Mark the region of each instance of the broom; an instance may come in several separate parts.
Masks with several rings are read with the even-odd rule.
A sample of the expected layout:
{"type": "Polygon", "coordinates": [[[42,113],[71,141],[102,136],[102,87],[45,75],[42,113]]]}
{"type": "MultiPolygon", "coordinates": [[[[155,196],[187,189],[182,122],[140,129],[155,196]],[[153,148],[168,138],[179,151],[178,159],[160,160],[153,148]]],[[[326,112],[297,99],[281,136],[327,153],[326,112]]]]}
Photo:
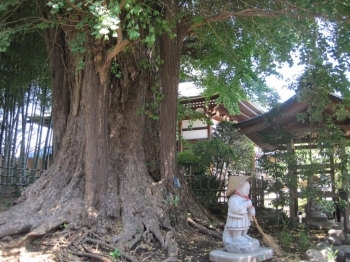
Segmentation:
{"type": "Polygon", "coordinates": [[[259,225],[257,221],[255,216],[253,216],[253,219],[259,232],[263,237],[263,241],[271,248],[272,248],[277,255],[281,255],[282,253],[282,252],[278,244],[274,241],[272,237],[267,234],[265,234],[261,227],[259,225]]]}

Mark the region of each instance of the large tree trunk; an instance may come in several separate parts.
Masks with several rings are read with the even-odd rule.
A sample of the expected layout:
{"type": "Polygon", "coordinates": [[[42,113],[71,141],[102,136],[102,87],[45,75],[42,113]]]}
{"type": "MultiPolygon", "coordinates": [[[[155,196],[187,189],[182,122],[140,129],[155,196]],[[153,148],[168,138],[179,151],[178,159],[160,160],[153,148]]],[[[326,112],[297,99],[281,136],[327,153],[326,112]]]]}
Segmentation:
{"type": "Polygon", "coordinates": [[[115,223],[122,221],[122,228],[114,239],[122,250],[131,248],[142,235],[151,235],[157,240],[163,250],[168,248],[168,256],[176,255],[174,247],[165,236],[181,223],[186,223],[186,212],[191,212],[192,216],[205,217],[185,184],[179,192],[170,181],[177,175],[175,153],[177,88],[181,46],[177,46],[176,40],[171,39],[167,36],[163,36],[161,52],[164,63],[162,67],[161,86],[156,79],[156,69],[150,65],[149,69],[141,68],[138,61],[150,59],[149,50],[141,44],[135,44],[132,49],[119,54],[116,59],[122,77],[110,76],[113,81],[109,82],[110,63],[106,61],[107,51],[101,43],[95,43],[93,50],[98,50],[94,56],[88,55],[84,56],[85,68],[77,72],[72,54],[68,53],[61,41],[66,37],[62,31],[59,35],[54,35],[48,43],[60,48],[52,48],[51,67],[53,76],[54,120],[62,124],[62,127],[54,125],[60,133],[55,136],[61,143],[56,142],[59,148],[54,164],[31,186],[27,189],[14,207],[0,214],[0,238],[9,235],[28,233],[22,242],[43,234],[63,224],[67,224],[69,229],[77,229],[87,226],[102,237],[108,232],[115,229],[115,223]],[[155,97],[157,92],[162,92],[163,98],[160,117],[160,130],[158,122],[149,118],[141,109],[147,110],[147,104],[157,102],[155,97]],[[180,202],[176,201],[176,196],[180,196],[180,202]],[[69,109],[60,109],[60,105],[69,109]],[[170,55],[166,55],[167,47],[170,55]],[[139,238],[133,239],[136,234],[139,238]],[[71,72],[76,72],[72,77],[71,72]]]}
{"type": "MultiPolygon", "coordinates": [[[[176,163],[176,141],[177,107],[178,87],[179,81],[180,59],[182,41],[179,41],[180,37],[177,32],[173,32],[177,37],[172,37],[164,33],[160,40],[160,56],[162,60],[161,73],[161,87],[163,98],[161,105],[160,119],[161,139],[161,156],[160,154],[161,162],[161,173],[168,181],[172,181],[173,178],[177,176],[176,163]]],[[[177,2],[169,0],[164,3],[166,8],[165,13],[165,18],[170,24],[172,20],[177,13],[177,2]]]]}
{"type": "Polygon", "coordinates": [[[69,76],[65,71],[65,67],[67,63],[68,56],[65,47],[65,36],[63,30],[57,29],[59,30],[46,30],[46,41],[47,51],[50,56],[49,63],[50,61],[51,80],[53,88],[52,89],[52,100],[56,102],[53,104],[52,108],[53,128],[54,131],[53,136],[53,154],[55,158],[58,151],[60,150],[62,139],[64,135],[67,123],[67,119],[69,112],[70,97],[69,96],[69,76]]]}

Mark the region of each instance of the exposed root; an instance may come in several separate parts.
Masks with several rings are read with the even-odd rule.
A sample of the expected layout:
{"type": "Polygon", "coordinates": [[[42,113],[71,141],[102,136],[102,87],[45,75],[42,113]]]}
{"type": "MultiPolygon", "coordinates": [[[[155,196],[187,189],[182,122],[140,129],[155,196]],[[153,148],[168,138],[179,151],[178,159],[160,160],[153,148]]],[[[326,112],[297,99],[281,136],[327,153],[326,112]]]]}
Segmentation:
{"type": "MultiPolygon", "coordinates": [[[[91,238],[86,238],[85,241],[88,242],[96,244],[112,251],[116,249],[117,247],[100,240],[96,240],[91,238]]],[[[121,257],[125,257],[124,258],[129,260],[130,261],[136,261],[135,259],[124,252],[118,248],[119,251],[121,255],[121,257]]]]}
{"type": "Polygon", "coordinates": [[[77,256],[83,256],[96,259],[101,261],[104,262],[110,262],[110,260],[103,257],[103,256],[93,253],[87,253],[77,252],[69,251],[73,254],[77,256]]]}
{"type": "Polygon", "coordinates": [[[18,255],[23,251],[25,250],[25,247],[6,246],[0,246],[1,247],[0,254],[1,257],[5,257],[9,256],[18,255]]]}
{"type": "MultiPolygon", "coordinates": [[[[168,262],[179,261],[178,245],[177,240],[180,237],[175,230],[169,230],[161,229],[161,226],[150,219],[148,224],[140,227],[136,234],[130,240],[130,235],[120,235],[125,238],[121,242],[113,243],[108,235],[102,233],[98,230],[83,228],[76,230],[69,227],[58,227],[59,230],[63,229],[63,231],[52,231],[41,238],[34,241],[52,254],[53,251],[56,257],[54,261],[63,262],[72,261],[72,256],[78,256],[82,259],[86,259],[90,260],[106,262],[114,261],[110,254],[111,251],[119,250],[120,256],[124,261],[136,262],[137,261],[148,261],[150,257],[158,255],[159,261],[168,262]],[[125,247],[129,247],[130,253],[126,251],[125,247]],[[162,245],[159,241],[159,236],[163,241],[162,245]],[[129,237],[129,241],[123,243],[123,241],[129,237]],[[154,235],[158,233],[160,234],[158,237],[154,235]],[[138,257],[140,254],[142,258],[138,257]]],[[[207,235],[213,236],[217,238],[221,238],[218,233],[205,227],[198,222],[189,218],[185,225],[207,235]]],[[[12,255],[16,257],[25,256],[28,251],[23,247],[19,247],[10,249],[12,255]]],[[[24,236],[27,242],[30,238],[30,236],[37,237],[49,229],[45,226],[24,236]]],[[[0,247],[2,254],[6,250],[0,247]]]]}
{"type": "MultiPolygon", "coordinates": [[[[145,207],[141,204],[133,206],[134,203],[142,203],[142,201],[132,203],[128,210],[130,214],[125,213],[121,220],[102,216],[97,212],[91,212],[89,223],[85,223],[84,209],[82,200],[78,199],[67,201],[60,201],[58,205],[43,201],[35,205],[28,211],[18,213],[13,221],[8,219],[13,215],[9,213],[1,215],[0,235],[15,235],[27,233],[22,239],[12,246],[0,246],[0,256],[18,256],[25,255],[25,247],[31,247],[30,243],[36,238],[36,242],[42,242],[44,246],[48,246],[47,250],[56,256],[56,261],[63,262],[71,261],[72,255],[100,261],[113,261],[111,252],[118,253],[125,261],[136,262],[139,255],[152,254],[158,253],[159,257],[165,261],[178,261],[178,244],[179,236],[175,230],[179,226],[179,232],[185,228],[194,228],[200,232],[220,239],[219,234],[208,229],[189,218],[186,224],[184,215],[177,216],[174,210],[170,210],[164,205],[159,203],[145,207]],[[123,229],[123,234],[117,236],[111,241],[109,233],[120,234],[123,229]],[[170,219],[175,216],[176,220],[170,219]],[[122,227],[117,223],[122,223],[122,227]],[[44,202],[48,205],[43,206],[44,202]]],[[[69,195],[67,197],[62,199],[67,200],[69,195]]]]}
{"type": "Polygon", "coordinates": [[[96,244],[100,246],[102,246],[108,249],[112,250],[116,249],[114,248],[116,247],[103,241],[90,238],[86,238],[85,241],[88,242],[96,244]]]}
{"type": "MultiPolygon", "coordinates": [[[[86,238],[85,241],[88,242],[93,243],[113,251],[113,249],[114,251],[117,247],[100,240],[96,240],[91,238],[86,238]]],[[[137,260],[131,256],[127,254],[119,248],[118,249],[121,256],[122,257],[132,262],[137,262],[137,260]]]]}
{"type": "Polygon", "coordinates": [[[162,261],[163,262],[177,262],[178,261],[177,257],[168,257],[168,258],[162,261]]]}
{"type": "Polygon", "coordinates": [[[3,228],[0,233],[0,239],[6,236],[11,236],[26,233],[30,232],[32,225],[28,224],[22,224],[24,225],[17,224],[13,225],[10,223],[11,224],[5,223],[1,224],[4,225],[6,225],[6,228],[3,228]]]}
{"type": "Polygon", "coordinates": [[[122,233],[124,234],[114,236],[112,239],[112,242],[115,243],[125,243],[131,240],[132,236],[129,235],[131,234],[122,233]]]}
{"type": "Polygon", "coordinates": [[[166,249],[166,245],[165,244],[164,239],[161,232],[159,228],[159,223],[158,223],[154,220],[153,220],[149,223],[147,223],[147,229],[148,229],[153,233],[156,238],[160,243],[162,248],[162,250],[166,249]]]}
{"type": "Polygon", "coordinates": [[[166,235],[166,239],[165,244],[167,248],[167,251],[168,257],[177,257],[178,253],[178,246],[176,241],[174,237],[175,235],[173,231],[168,231],[166,235]]]}
{"type": "MultiPolygon", "coordinates": [[[[0,255],[3,256],[9,256],[17,254],[20,254],[31,241],[36,238],[44,235],[49,231],[57,227],[65,221],[62,219],[57,219],[55,221],[38,226],[40,227],[35,228],[21,239],[20,241],[13,245],[3,245],[1,248],[0,255]]],[[[23,227],[19,230],[12,230],[15,228],[10,227],[11,231],[6,231],[10,234],[8,235],[12,235],[19,234],[17,233],[23,231],[23,227]]]]}
{"type": "Polygon", "coordinates": [[[128,251],[130,251],[138,242],[142,240],[142,238],[144,231],[142,230],[139,234],[135,236],[135,238],[132,242],[127,245],[125,249],[128,251]]]}
{"type": "MultiPolygon", "coordinates": [[[[141,223],[141,227],[138,228],[138,233],[132,237],[130,234],[124,234],[113,237],[112,243],[125,243],[130,242],[127,244],[125,244],[125,250],[129,251],[133,249],[139,242],[144,241],[150,244],[156,239],[161,245],[161,250],[166,250],[169,257],[171,256],[176,257],[178,252],[177,248],[177,244],[174,237],[174,233],[171,231],[167,232],[166,239],[164,239],[160,226],[159,222],[155,219],[145,220],[148,222],[141,223]]],[[[137,246],[134,252],[139,248],[137,246]]]]}
{"type": "Polygon", "coordinates": [[[57,255],[59,262],[64,262],[61,249],[60,246],[57,246],[57,255]]]}
{"type": "Polygon", "coordinates": [[[215,238],[220,239],[222,238],[222,235],[217,232],[210,230],[203,226],[197,223],[190,218],[188,216],[187,220],[188,224],[196,229],[200,232],[207,235],[211,236],[215,238]]]}
{"type": "Polygon", "coordinates": [[[49,221],[33,229],[32,227],[31,231],[19,242],[19,245],[25,246],[29,243],[35,238],[40,237],[44,235],[54,229],[55,229],[67,221],[63,218],[58,218],[52,221],[49,221]]]}

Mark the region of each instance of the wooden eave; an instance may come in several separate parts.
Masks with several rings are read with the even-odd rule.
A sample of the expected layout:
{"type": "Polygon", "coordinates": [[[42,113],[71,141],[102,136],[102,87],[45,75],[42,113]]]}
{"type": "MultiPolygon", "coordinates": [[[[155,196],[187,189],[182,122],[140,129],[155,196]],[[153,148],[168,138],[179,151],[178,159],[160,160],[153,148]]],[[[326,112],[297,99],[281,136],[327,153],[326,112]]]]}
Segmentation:
{"type": "Polygon", "coordinates": [[[264,113],[263,111],[258,105],[248,101],[240,101],[239,104],[240,114],[235,115],[231,115],[223,104],[217,104],[217,100],[219,96],[218,94],[207,99],[201,96],[190,97],[186,98],[181,98],[180,103],[181,104],[190,108],[193,110],[200,108],[204,109],[206,114],[212,118],[220,122],[220,121],[224,120],[236,122],[241,122],[258,116],[264,113]]]}
{"type": "MultiPolygon", "coordinates": [[[[280,112],[279,116],[273,116],[272,111],[260,115],[251,119],[235,124],[235,127],[239,130],[240,134],[244,134],[254,142],[258,146],[264,150],[269,151],[280,149],[286,149],[286,145],[282,148],[276,148],[275,146],[264,143],[261,136],[261,132],[274,132],[275,129],[280,126],[289,133],[293,135],[294,138],[302,142],[310,141],[310,135],[311,138],[317,134],[310,134],[309,129],[309,122],[302,123],[298,121],[296,116],[300,113],[305,112],[310,105],[310,103],[298,102],[296,95],[280,105],[280,112]]],[[[333,95],[329,95],[330,104],[323,112],[324,115],[332,115],[334,111],[334,108],[337,104],[342,102],[342,99],[333,95]]],[[[346,119],[342,121],[337,121],[334,117],[333,124],[340,126],[346,137],[350,136],[350,120],[346,119]]]]}

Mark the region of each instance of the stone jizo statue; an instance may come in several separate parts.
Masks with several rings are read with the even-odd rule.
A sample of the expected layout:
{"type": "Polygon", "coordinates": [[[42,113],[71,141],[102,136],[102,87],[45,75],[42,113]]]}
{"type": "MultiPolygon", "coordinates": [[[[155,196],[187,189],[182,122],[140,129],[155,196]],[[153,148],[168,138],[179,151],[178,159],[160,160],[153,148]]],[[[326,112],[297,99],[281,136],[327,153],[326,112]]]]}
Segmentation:
{"type": "Polygon", "coordinates": [[[223,235],[224,248],[226,252],[239,253],[250,253],[259,250],[259,240],[250,237],[247,233],[251,223],[252,217],[255,216],[255,209],[249,197],[250,186],[249,182],[252,178],[249,176],[230,176],[229,179],[227,193],[228,199],[228,209],[227,220],[223,235]]]}

